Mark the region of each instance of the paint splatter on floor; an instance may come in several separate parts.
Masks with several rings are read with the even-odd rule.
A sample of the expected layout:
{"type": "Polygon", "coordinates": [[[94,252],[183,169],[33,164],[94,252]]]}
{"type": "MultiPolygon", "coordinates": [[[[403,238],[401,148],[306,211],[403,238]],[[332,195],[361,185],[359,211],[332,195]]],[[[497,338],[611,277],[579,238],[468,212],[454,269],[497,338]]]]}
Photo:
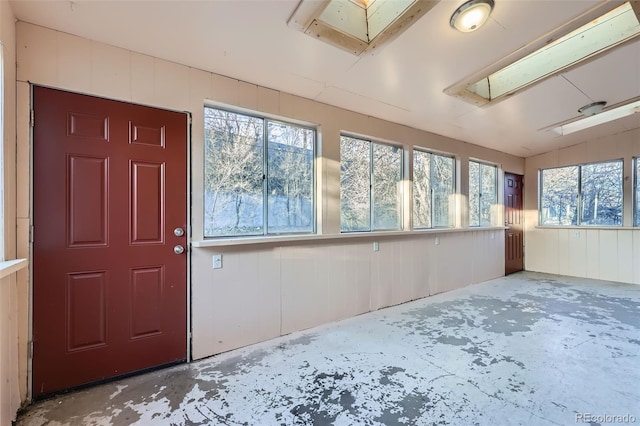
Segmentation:
{"type": "Polygon", "coordinates": [[[18,421],[18,426],[43,425],[463,425],[574,425],[578,415],[629,415],[640,421],[640,286],[616,284],[525,273],[495,280],[310,330],[208,359],[107,384],[34,404],[18,421]]]}

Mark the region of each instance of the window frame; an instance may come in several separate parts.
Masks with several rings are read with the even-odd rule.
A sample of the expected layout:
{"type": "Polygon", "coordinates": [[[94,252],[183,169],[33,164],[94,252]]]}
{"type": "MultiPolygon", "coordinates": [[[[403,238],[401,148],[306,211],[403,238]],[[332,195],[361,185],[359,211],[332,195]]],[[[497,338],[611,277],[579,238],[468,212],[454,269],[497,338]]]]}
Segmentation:
{"type": "Polygon", "coordinates": [[[455,227],[455,202],[453,206],[453,211],[448,211],[448,224],[434,226],[434,193],[433,189],[434,173],[434,156],[443,157],[452,160],[452,173],[451,180],[450,195],[456,195],[456,156],[452,154],[438,152],[421,147],[414,147],[412,153],[412,180],[411,184],[412,192],[412,200],[411,218],[412,228],[416,230],[437,229],[447,229],[455,227]],[[429,154],[429,167],[430,195],[429,199],[430,205],[430,222],[431,226],[415,226],[415,183],[416,179],[415,174],[415,153],[429,154]]]}
{"type": "MultiPolygon", "coordinates": [[[[285,236],[308,235],[317,235],[318,226],[317,221],[318,214],[317,209],[318,204],[317,187],[317,159],[319,148],[318,127],[313,125],[299,122],[295,120],[289,120],[256,112],[204,103],[203,111],[206,118],[206,109],[215,110],[246,117],[262,121],[262,192],[262,233],[242,234],[206,235],[206,185],[205,181],[207,166],[203,166],[203,207],[204,211],[203,218],[203,235],[205,240],[226,239],[238,239],[285,236]],[[312,180],[311,185],[311,231],[269,232],[269,147],[269,123],[295,127],[313,132],[311,171],[312,180]]],[[[203,158],[206,163],[207,153],[206,135],[203,135],[203,158]]]]}
{"type": "Polygon", "coordinates": [[[615,158],[613,159],[560,166],[544,168],[539,169],[538,174],[538,226],[543,227],[575,227],[598,228],[615,228],[624,226],[624,208],[625,202],[624,179],[624,158],[615,158]],[[583,223],[583,199],[582,195],[583,191],[582,167],[587,166],[601,164],[606,164],[608,163],[620,163],[621,167],[620,184],[621,193],[620,208],[620,224],[609,225],[607,224],[593,224],[583,223]],[[561,224],[556,225],[543,223],[542,200],[544,191],[543,178],[543,174],[545,170],[551,170],[567,168],[577,167],[577,179],[576,216],[575,224],[569,224],[565,225],[561,224]]]}
{"type": "MultiPolygon", "coordinates": [[[[369,143],[369,225],[368,229],[345,230],[342,225],[342,171],[340,173],[340,234],[350,234],[380,232],[395,232],[404,230],[404,219],[403,221],[405,192],[402,184],[398,190],[399,194],[398,205],[398,227],[394,228],[375,228],[375,208],[374,185],[374,145],[390,147],[398,149],[400,153],[399,182],[404,180],[406,163],[405,158],[405,148],[400,144],[381,141],[376,139],[345,132],[341,132],[339,137],[340,151],[342,150],[342,144],[343,138],[349,138],[369,143]]],[[[340,168],[342,169],[342,154],[341,152],[340,163],[340,168]]]]}
{"type": "Polygon", "coordinates": [[[469,183],[468,194],[468,212],[469,222],[468,226],[471,228],[485,228],[495,226],[495,222],[498,218],[493,217],[492,211],[490,210],[489,220],[488,224],[482,222],[482,216],[481,212],[482,208],[482,195],[483,191],[482,178],[482,167],[491,167],[495,170],[494,183],[495,198],[492,205],[497,205],[499,198],[499,169],[497,164],[473,158],[469,158],[468,179],[469,183]],[[471,184],[470,186],[471,181],[470,164],[475,163],[479,165],[478,182],[479,197],[478,204],[478,225],[471,225],[471,184]]]}

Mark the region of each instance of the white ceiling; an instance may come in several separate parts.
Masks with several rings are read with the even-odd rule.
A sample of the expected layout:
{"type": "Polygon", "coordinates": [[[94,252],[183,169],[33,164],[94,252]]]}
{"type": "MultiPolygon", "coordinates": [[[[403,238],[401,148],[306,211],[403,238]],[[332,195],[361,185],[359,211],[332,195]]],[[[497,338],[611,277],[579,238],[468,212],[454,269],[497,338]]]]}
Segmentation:
{"type": "Polygon", "coordinates": [[[625,45],[587,64],[551,78],[492,106],[480,108],[442,93],[444,89],[509,54],[605,0],[498,0],[489,22],[477,32],[463,34],[449,27],[450,14],[465,0],[443,0],[401,35],[372,55],[354,56],[288,27],[286,23],[300,0],[174,0],[170,1],[86,0],[12,0],[11,5],[17,19],[257,84],[523,157],[640,127],[640,114],[566,136],[539,130],[579,115],[576,109],[590,102],[605,100],[611,105],[640,96],[640,39],[625,45]]]}

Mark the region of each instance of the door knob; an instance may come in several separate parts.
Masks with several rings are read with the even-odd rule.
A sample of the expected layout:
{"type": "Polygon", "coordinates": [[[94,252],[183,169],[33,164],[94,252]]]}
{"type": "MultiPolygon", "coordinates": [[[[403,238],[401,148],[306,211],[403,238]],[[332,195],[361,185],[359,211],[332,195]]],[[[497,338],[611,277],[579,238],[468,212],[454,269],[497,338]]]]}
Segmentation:
{"type": "Polygon", "coordinates": [[[184,230],[182,228],[178,227],[174,229],[174,235],[178,237],[182,237],[184,234],[184,230]]]}
{"type": "Polygon", "coordinates": [[[174,253],[179,255],[180,254],[184,253],[185,250],[183,246],[181,245],[175,245],[174,248],[174,253]]]}

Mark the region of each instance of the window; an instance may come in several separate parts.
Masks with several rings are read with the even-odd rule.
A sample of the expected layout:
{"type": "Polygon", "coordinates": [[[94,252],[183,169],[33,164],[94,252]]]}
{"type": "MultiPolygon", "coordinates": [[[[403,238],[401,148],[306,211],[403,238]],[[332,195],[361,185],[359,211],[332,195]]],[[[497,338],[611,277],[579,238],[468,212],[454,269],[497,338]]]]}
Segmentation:
{"type": "Polygon", "coordinates": [[[571,166],[559,168],[542,170],[541,175],[541,224],[546,225],[577,225],[578,200],[578,186],[579,166],[571,166]]]}
{"type": "Polygon", "coordinates": [[[414,149],[413,156],[413,228],[450,227],[453,223],[452,197],[454,193],[454,158],[414,149]]]}
{"type": "Polygon", "coordinates": [[[402,193],[401,188],[403,151],[399,147],[369,141],[347,136],[341,136],[340,148],[341,158],[341,231],[346,232],[400,229],[402,216],[402,193]]]}
{"type": "Polygon", "coordinates": [[[635,186],[635,226],[640,226],[640,158],[635,158],[634,161],[635,165],[634,169],[635,179],[634,178],[635,186]]]}
{"type": "Polygon", "coordinates": [[[492,206],[497,204],[497,167],[495,166],[473,161],[469,161],[469,226],[492,226],[492,206]]]}
{"type": "Polygon", "coordinates": [[[541,171],[541,178],[540,221],[541,225],[581,225],[622,226],[623,188],[623,160],[606,162],[547,169],[541,171]]]}
{"type": "Polygon", "coordinates": [[[314,165],[315,133],[312,129],[268,119],[236,113],[205,106],[205,195],[205,217],[204,232],[206,237],[263,235],[290,233],[313,233],[315,228],[314,185],[314,165]]]}

